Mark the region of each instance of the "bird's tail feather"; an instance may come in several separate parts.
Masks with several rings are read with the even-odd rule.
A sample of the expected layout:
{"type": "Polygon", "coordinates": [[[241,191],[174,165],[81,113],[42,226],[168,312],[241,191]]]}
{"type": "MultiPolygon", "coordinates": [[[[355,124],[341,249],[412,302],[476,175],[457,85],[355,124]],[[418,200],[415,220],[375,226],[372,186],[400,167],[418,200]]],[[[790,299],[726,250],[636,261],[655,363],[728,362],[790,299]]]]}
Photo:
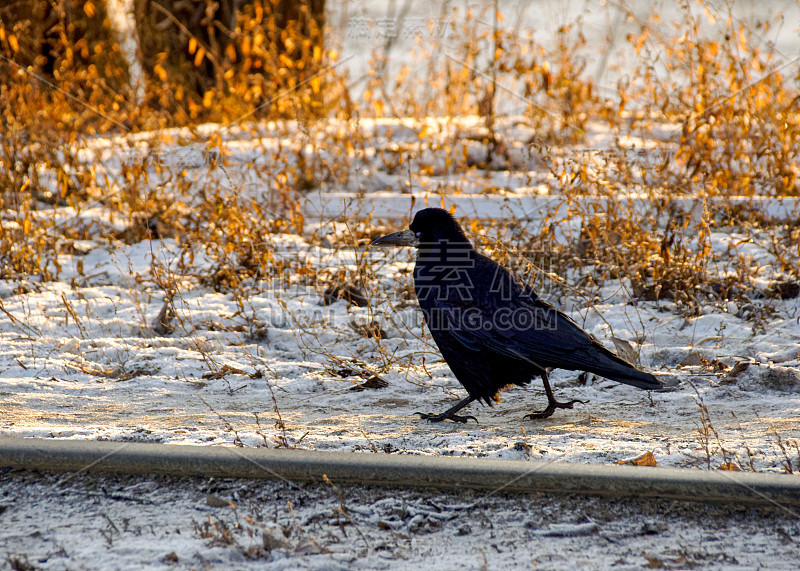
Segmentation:
{"type": "Polygon", "coordinates": [[[643,372],[632,368],[631,372],[621,373],[617,371],[603,370],[591,370],[589,371],[612,380],[646,390],[658,390],[664,388],[663,384],[650,373],[643,372]]]}
{"type": "Polygon", "coordinates": [[[663,389],[664,385],[653,375],[639,370],[633,365],[597,343],[592,355],[587,355],[587,366],[584,370],[612,380],[646,390],[656,390],[663,389]]]}

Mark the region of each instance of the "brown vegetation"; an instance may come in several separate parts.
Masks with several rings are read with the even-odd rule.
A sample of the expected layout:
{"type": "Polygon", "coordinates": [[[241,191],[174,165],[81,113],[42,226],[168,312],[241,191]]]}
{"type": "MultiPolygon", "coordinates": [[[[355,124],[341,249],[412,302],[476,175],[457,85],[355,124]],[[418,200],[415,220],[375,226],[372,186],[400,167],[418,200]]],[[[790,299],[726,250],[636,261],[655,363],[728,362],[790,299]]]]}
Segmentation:
{"type": "MultiPolygon", "coordinates": [[[[638,22],[639,31],[627,38],[641,59],[613,95],[603,96],[587,74],[580,53],[585,44],[579,23],[559,29],[550,50],[506,26],[490,9],[458,19],[452,54],[433,57],[441,46],[420,44],[418,58],[431,57],[424,75],[414,77],[406,65],[391,79],[378,54],[362,98],[357,100],[349,94],[336,47],[325,44],[322,2],[251,1],[234,14],[228,2],[135,2],[147,82],[144,100],[138,103],[117,39],[111,34],[103,0],[67,2],[10,3],[0,10],[0,109],[0,212],[0,277],[57,276],[60,258],[76,240],[89,238],[132,243],[151,237],[174,237],[186,245],[201,243],[218,265],[204,283],[218,289],[235,289],[245,277],[300,275],[324,289],[335,286],[302,259],[277,258],[269,244],[272,233],[298,233],[314,243],[299,205],[306,191],[328,185],[351,188],[369,148],[376,151],[376,168],[406,176],[412,186],[420,175],[473,177],[484,169],[525,170],[534,156],[551,193],[561,195],[582,223],[569,248],[554,247],[550,226],[516,232],[515,251],[551,251],[558,271],[582,267],[596,285],[606,279],[629,278],[631,297],[672,300],[692,308],[698,297],[725,301],[750,294],[758,272],[742,261],[736,275],[723,278],[707,270],[715,261],[709,237],[715,228],[731,227],[748,236],[766,233],[784,276],[758,295],[785,298],[800,282],[798,224],[766,217],[740,198],[800,196],[796,157],[800,143],[797,74],[785,66],[757,34],[731,17],[714,12],[718,24],[712,37],[701,24],[714,10],[687,12],[681,28],[664,37],[652,21],[638,22]],[[251,130],[263,160],[244,165],[259,186],[256,195],[218,173],[231,167],[222,135],[232,127],[251,130]],[[418,141],[387,146],[359,122],[362,117],[412,117],[418,141]],[[208,176],[201,185],[180,166],[161,160],[160,147],[201,147],[208,176]],[[107,153],[84,157],[94,134],[120,135],[169,126],[189,127],[181,132],[151,131],[144,152],[128,152],[137,145],[124,136],[107,153]],[[610,133],[616,142],[600,152],[578,153],[593,125],[610,133]],[[126,229],[82,221],[75,215],[90,206],[102,209],[104,219],[125,219],[126,229]],[[531,135],[527,141],[507,137],[502,121],[520,121],[531,135]],[[510,119],[498,110],[502,98],[519,100],[520,115],[510,119]],[[269,132],[290,142],[269,146],[262,119],[278,119],[269,132]],[[689,213],[675,205],[677,196],[692,197],[700,207],[689,213]],[[619,197],[633,193],[647,200],[646,213],[619,197]],[[657,70],[651,54],[666,53],[666,70],[657,70]],[[209,120],[224,125],[210,134],[196,127],[209,120]],[[457,116],[478,116],[478,125],[468,128],[457,116]],[[109,179],[113,161],[120,162],[118,179],[109,179]],[[493,28],[478,23],[495,20],[493,28]]],[[[193,254],[187,245],[183,271],[191,272],[193,254]]],[[[444,195],[457,190],[457,185],[426,188],[444,195]]]]}

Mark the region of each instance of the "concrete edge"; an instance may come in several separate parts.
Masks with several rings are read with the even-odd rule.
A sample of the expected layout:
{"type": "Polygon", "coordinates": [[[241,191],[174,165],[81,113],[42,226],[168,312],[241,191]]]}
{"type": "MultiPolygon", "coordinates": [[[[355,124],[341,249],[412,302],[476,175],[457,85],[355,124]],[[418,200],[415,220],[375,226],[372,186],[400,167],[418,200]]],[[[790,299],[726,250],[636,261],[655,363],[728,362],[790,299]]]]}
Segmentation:
{"type": "Polygon", "coordinates": [[[99,441],[82,441],[34,438],[0,437],[0,468],[64,472],[116,473],[150,476],[209,477],[281,480],[287,482],[322,482],[326,476],[335,484],[373,485],[450,490],[465,488],[500,493],[523,493],[538,492],[684,500],[688,501],[734,503],[780,507],[800,506],[800,477],[777,474],[627,466],[555,463],[509,460],[252,448],[216,447],[99,441]]]}

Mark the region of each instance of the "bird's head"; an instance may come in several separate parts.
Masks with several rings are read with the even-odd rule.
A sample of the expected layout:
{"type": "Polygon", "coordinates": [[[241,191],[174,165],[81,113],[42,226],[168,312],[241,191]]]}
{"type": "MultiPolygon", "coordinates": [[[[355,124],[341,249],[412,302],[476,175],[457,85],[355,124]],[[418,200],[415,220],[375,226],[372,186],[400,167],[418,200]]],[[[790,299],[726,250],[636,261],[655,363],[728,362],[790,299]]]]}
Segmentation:
{"type": "Polygon", "coordinates": [[[417,212],[408,229],[390,234],[374,240],[370,245],[381,246],[402,246],[423,247],[430,245],[449,243],[470,246],[469,242],[455,218],[448,211],[438,208],[427,208],[417,212]]]}

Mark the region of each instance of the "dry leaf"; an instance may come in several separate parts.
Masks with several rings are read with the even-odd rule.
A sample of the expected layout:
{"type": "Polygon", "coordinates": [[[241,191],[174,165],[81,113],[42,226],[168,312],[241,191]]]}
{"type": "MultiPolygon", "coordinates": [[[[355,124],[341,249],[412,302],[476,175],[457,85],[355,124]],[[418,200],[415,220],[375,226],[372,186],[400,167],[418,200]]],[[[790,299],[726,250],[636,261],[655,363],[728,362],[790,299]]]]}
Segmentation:
{"type": "Polygon", "coordinates": [[[685,358],[678,364],[681,366],[699,366],[703,365],[705,361],[699,353],[695,352],[690,352],[692,353],[687,354],[685,358]]]}
{"type": "Polygon", "coordinates": [[[204,379],[216,380],[224,378],[227,374],[244,375],[248,375],[247,371],[234,367],[230,366],[226,364],[221,367],[218,371],[209,371],[203,374],[202,377],[204,379]]]}
{"type": "Polygon", "coordinates": [[[166,81],[167,77],[167,73],[164,67],[159,64],[156,64],[153,68],[154,73],[155,73],[161,82],[166,81]]]}
{"type": "Polygon", "coordinates": [[[621,464],[641,466],[657,466],[657,462],[652,452],[648,451],[640,455],[632,458],[620,460],[616,463],[621,464]]]}
{"type": "Polygon", "coordinates": [[[732,462],[727,462],[723,464],[721,464],[718,468],[719,470],[732,471],[742,471],[741,469],[736,463],[732,462]]]}
{"type": "Polygon", "coordinates": [[[636,364],[639,356],[629,341],[615,337],[610,337],[615,346],[618,355],[627,361],[632,364],[636,364]]]}
{"type": "Polygon", "coordinates": [[[348,283],[338,283],[326,289],[323,295],[323,305],[329,305],[343,299],[359,307],[364,307],[369,305],[369,301],[360,289],[355,285],[348,283]]]}
{"type": "Polygon", "coordinates": [[[374,321],[363,323],[358,323],[354,321],[351,321],[350,326],[352,329],[361,335],[368,338],[382,339],[386,339],[387,335],[378,322],[374,321]]]}
{"type": "Polygon", "coordinates": [[[751,363],[748,361],[738,361],[734,366],[728,374],[729,377],[736,377],[749,368],[751,363]]]}
{"type": "Polygon", "coordinates": [[[389,383],[380,377],[376,375],[372,375],[364,382],[360,384],[353,386],[348,390],[358,392],[363,391],[367,389],[380,389],[388,387],[389,383]]]}
{"type": "Polygon", "coordinates": [[[193,63],[195,67],[199,67],[201,64],[205,56],[206,52],[206,50],[202,47],[200,47],[197,51],[195,55],[193,63]]]}

